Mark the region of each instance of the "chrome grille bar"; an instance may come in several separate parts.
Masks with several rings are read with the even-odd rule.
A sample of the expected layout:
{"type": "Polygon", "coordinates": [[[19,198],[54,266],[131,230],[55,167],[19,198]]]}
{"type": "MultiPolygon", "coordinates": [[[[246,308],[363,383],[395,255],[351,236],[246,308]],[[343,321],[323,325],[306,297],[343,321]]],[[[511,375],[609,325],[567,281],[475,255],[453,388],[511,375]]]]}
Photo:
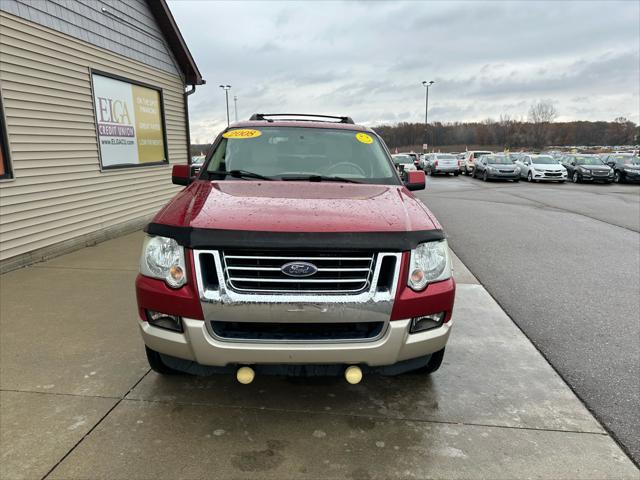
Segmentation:
{"type": "Polygon", "coordinates": [[[369,289],[373,275],[376,255],[372,253],[366,255],[359,253],[314,254],[310,255],[302,252],[266,252],[259,254],[252,252],[247,254],[231,251],[221,251],[221,256],[223,273],[227,289],[241,293],[285,293],[356,294],[369,289]],[[304,277],[293,277],[281,271],[284,265],[298,261],[312,263],[317,269],[312,275],[304,277]]]}

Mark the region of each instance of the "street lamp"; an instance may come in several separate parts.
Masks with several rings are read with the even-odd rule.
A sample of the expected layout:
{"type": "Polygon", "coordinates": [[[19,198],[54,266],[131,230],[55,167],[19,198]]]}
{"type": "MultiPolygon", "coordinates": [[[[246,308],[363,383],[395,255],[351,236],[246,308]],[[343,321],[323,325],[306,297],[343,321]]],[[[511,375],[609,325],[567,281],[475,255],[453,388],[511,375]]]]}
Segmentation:
{"type": "Polygon", "coordinates": [[[238,116],[237,103],[238,97],[236,96],[234,96],[234,105],[235,121],[238,122],[238,116]]]}
{"type": "Polygon", "coordinates": [[[428,81],[422,81],[422,85],[426,88],[425,109],[425,144],[428,144],[428,105],[429,91],[429,87],[435,83],[432,79],[431,81],[427,82],[428,81]]]}
{"type": "Polygon", "coordinates": [[[221,88],[225,91],[226,105],[227,121],[227,125],[228,127],[230,122],[229,117],[229,103],[228,92],[231,88],[231,86],[229,85],[222,85],[218,86],[221,88]]]}

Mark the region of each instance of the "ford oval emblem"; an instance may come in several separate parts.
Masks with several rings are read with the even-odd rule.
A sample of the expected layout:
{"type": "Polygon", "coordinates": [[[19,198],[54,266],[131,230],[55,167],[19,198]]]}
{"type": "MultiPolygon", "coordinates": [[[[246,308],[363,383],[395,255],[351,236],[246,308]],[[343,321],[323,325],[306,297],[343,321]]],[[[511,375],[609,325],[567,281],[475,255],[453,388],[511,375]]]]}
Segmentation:
{"type": "Polygon", "coordinates": [[[281,268],[282,273],[288,276],[295,277],[307,277],[315,274],[319,270],[313,263],[301,262],[291,262],[284,265],[281,268]]]}

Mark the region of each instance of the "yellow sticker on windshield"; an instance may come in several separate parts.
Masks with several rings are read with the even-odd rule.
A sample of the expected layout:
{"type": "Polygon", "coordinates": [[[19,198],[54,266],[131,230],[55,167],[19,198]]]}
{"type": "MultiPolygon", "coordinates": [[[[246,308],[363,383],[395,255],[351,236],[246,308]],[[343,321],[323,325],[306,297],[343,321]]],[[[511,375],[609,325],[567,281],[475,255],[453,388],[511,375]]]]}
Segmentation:
{"type": "Polygon", "coordinates": [[[370,135],[361,132],[356,134],[356,139],[360,142],[365,144],[369,144],[373,143],[373,139],[370,135]]]}
{"type": "Polygon", "coordinates": [[[225,132],[222,136],[225,138],[234,139],[242,139],[253,138],[261,136],[262,132],[258,130],[252,129],[236,129],[225,132]]]}

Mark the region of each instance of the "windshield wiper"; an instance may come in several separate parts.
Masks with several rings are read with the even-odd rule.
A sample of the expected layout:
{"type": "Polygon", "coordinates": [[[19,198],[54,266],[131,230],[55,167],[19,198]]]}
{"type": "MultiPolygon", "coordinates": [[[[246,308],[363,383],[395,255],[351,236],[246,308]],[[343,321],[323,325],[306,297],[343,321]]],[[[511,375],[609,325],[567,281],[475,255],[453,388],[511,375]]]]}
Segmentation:
{"type": "Polygon", "coordinates": [[[215,171],[206,172],[209,174],[228,175],[235,178],[252,178],[271,181],[273,180],[273,178],[261,175],[260,174],[244,170],[236,170],[224,171],[219,170],[215,171]]]}
{"type": "Polygon", "coordinates": [[[359,183],[363,183],[352,179],[336,176],[312,175],[302,175],[300,176],[292,176],[282,177],[281,180],[286,181],[298,181],[321,182],[325,181],[330,182],[359,183]]]}

